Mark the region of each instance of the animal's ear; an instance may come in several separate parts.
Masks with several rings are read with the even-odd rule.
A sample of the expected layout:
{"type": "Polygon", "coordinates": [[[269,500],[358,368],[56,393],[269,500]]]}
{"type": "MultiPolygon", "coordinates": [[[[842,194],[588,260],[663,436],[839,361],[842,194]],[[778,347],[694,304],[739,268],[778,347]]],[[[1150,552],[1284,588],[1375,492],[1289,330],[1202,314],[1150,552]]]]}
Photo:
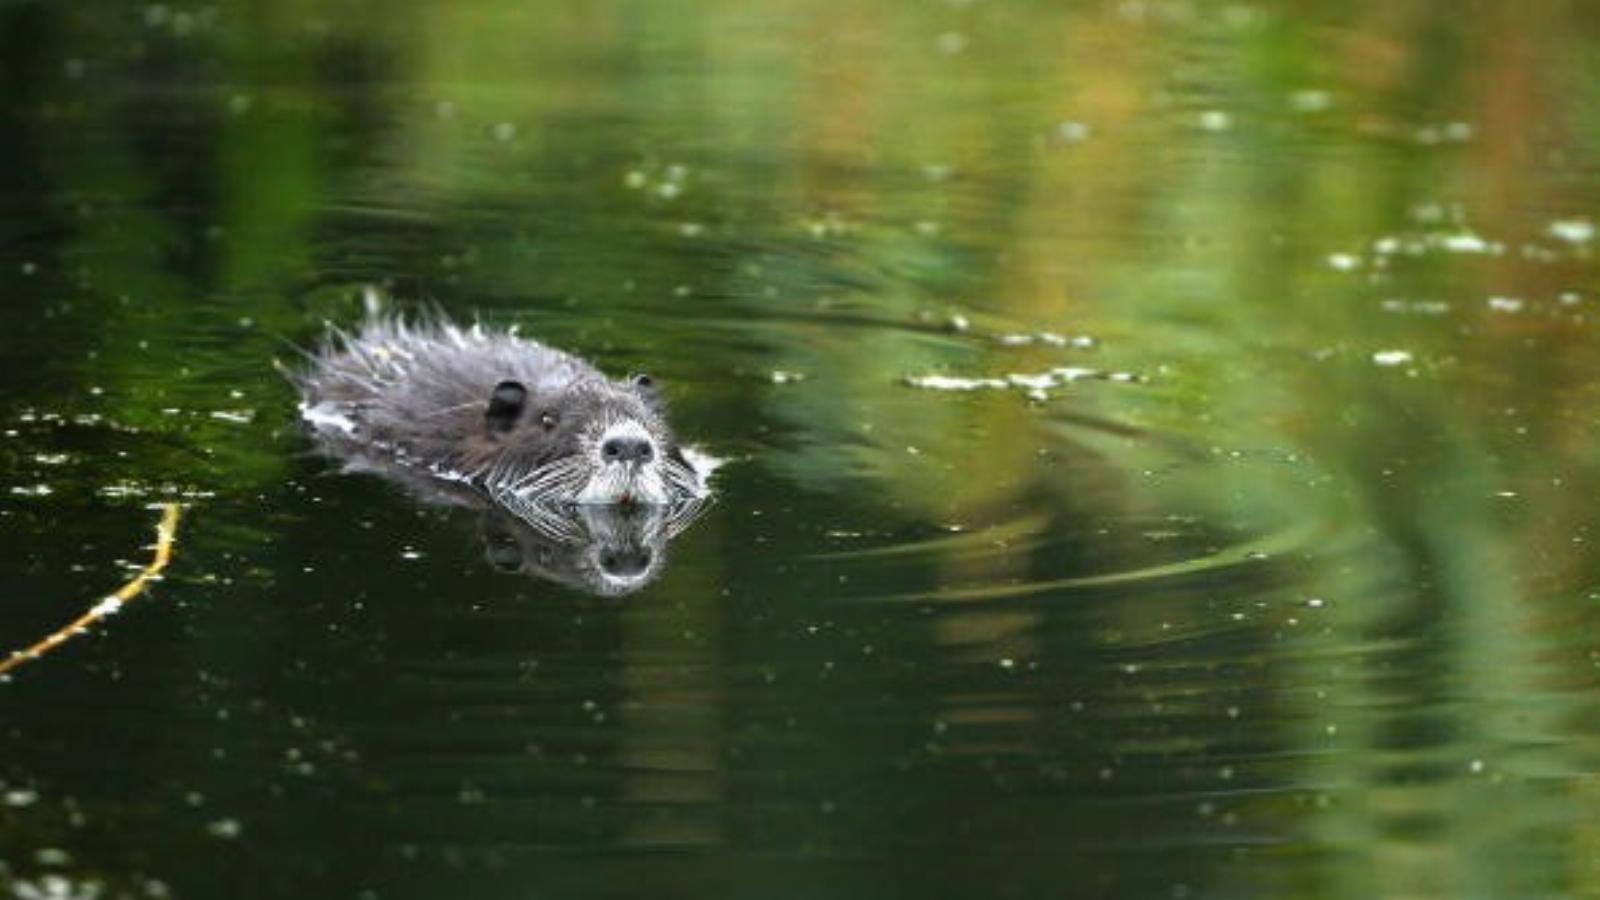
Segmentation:
{"type": "Polygon", "coordinates": [[[646,373],[635,373],[628,376],[626,380],[627,384],[640,394],[648,401],[654,404],[659,404],[660,397],[656,381],[652,376],[646,373]]]}
{"type": "Polygon", "coordinates": [[[505,432],[511,429],[523,412],[527,396],[527,390],[521,383],[514,381],[501,381],[494,389],[490,396],[485,412],[485,421],[492,432],[505,432]]]}

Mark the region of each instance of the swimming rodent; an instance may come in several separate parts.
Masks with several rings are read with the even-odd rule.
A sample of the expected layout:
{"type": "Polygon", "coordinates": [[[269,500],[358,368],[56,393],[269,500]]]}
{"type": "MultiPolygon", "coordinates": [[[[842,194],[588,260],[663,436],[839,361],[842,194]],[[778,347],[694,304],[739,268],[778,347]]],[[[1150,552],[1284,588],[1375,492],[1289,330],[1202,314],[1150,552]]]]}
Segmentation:
{"type": "Polygon", "coordinates": [[[375,470],[406,482],[433,481],[443,495],[463,488],[482,493],[525,520],[540,518],[551,504],[610,504],[664,506],[698,502],[707,496],[710,461],[692,461],[668,425],[657,385],[645,374],[614,381],[583,360],[510,331],[460,326],[436,316],[414,321],[371,311],[354,335],[334,330],[324,347],[310,356],[309,370],[291,374],[301,392],[301,414],[325,449],[354,469],[375,470]]]}

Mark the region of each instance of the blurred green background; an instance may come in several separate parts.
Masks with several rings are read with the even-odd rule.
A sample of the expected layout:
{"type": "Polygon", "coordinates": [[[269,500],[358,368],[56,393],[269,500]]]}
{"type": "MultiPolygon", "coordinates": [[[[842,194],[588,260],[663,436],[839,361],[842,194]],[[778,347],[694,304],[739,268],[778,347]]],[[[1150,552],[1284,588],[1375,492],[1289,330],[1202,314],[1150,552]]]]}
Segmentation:
{"type": "Polygon", "coordinates": [[[155,501],[186,503],[179,553],[163,584],[105,627],[0,683],[0,880],[15,897],[761,896],[766,897],[1600,897],[1600,597],[1596,220],[1600,215],[1600,9],[1588,3],[829,2],[71,3],[0,1],[0,539],[0,641],[21,647],[71,617],[142,564],[155,501]],[[416,308],[520,328],[619,373],[648,369],[666,384],[678,431],[726,460],[716,507],[679,542],[659,584],[619,602],[489,572],[471,515],[433,508],[312,456],[275,365],[357,318],[366,286],[416,308]]]}

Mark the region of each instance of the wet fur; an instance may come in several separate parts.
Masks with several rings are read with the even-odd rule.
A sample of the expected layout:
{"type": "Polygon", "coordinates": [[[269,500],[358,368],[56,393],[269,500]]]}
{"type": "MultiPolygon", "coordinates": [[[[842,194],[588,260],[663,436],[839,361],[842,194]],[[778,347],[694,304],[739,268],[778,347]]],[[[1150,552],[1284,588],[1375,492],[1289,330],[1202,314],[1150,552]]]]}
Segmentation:
{"type": "Polygon", "coordinates": [[[326,447],[356,469],[397,466],[438,479],[471,485],[511,505],[534,502],[571,502],[622,490],[600,464],[596,444],[607,426],[630,419],[638,422],[660,450],[658,464],[641,467],[641,478],[654,478],[657,492],[644,491],[647,501],[674,502],[703,494],[703,482],[683,456],[664,416],[664,406],[652,386],[610,379],[583,360],[511,332],[456,325],[438,317],[413,323],[391,316],[370,316],[354,335],[335,331],[307,370],[293,376],[302,394],[302,414],[326,447]],[[493,428],[484,415],[495,386],[507,381],[520,382],[528,394],[520,416],[504,431],[493,428]]]}

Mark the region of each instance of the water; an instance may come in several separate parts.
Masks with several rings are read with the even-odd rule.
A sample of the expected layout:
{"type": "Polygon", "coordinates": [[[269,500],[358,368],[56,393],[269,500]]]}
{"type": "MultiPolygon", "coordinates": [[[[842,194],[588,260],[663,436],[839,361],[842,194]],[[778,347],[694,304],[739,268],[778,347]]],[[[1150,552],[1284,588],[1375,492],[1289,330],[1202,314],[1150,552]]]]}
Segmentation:
{"type": "Polygon", "coordinates": [[[161,503],[182,505],[172,564],[118,615],[13,672],[0,687],[0,878],[14,897],[498,897],[675,895],[793,897],[1596,897],[1600,564],[1596,535],[1600,174],[1600,18],[1584,6],[1363,5],[1294,10],[1240,3],[573,4],[308,2],[273,7],[14,3],[0,11],[0,283],[5,291],[0,506],[3,648],[31,645],[146,566],[161,503]],[[716,502],[675,540],[655,581],[619,599],[496,568],[494,527],[472,512],[431,507],[376,478],[338,475],[296,425],[293,391],[273,367],[357,316],[369,286],[400,304],[524,329],[617,373],[647,370],[665,387],[678,431],[722,459],[716,502]]]}

